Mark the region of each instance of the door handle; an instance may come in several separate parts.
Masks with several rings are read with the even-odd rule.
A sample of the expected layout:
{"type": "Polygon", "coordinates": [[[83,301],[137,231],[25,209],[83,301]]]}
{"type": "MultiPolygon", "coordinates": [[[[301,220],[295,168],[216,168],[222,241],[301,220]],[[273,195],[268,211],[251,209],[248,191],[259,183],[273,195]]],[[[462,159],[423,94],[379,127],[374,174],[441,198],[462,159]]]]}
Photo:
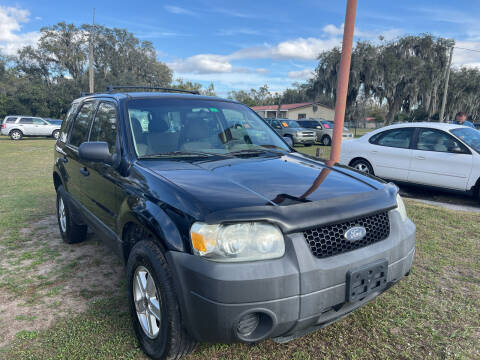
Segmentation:
{"type": "Polygon", "coordinates": [[[424,160],[427,159],[423,156],[416,156],[414,157],[418,160],[424,160]]]}
{"type": "Polygon", "coordinates": [[[89,172],[87,168],[85,167],[81,168],[80,169],[80,173],[85,176],[89,176],[89,172]]]}
{"type": "Polygon", "coordinates": [[[65,157],[62,157],[58,158],[58,161],[60,162],[67,163],[68,161],[69,160],[65,157]]]}
{"type": "Polygon", "coordinates": [[[372,154],[375,154],[379,152],[376,150],[371,151],[372,154]]]}

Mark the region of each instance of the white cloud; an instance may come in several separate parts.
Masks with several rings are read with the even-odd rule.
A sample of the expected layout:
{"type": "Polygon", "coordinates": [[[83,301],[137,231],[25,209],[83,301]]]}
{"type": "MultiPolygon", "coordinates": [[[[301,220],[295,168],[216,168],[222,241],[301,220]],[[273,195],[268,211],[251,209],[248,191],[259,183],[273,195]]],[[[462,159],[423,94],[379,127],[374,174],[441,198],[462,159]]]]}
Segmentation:
{"type": "Polygon", "coordinates": [[[30,14],[28,10],[17,8],[0,6],[0,51],[5,54],[10,55],[15,55],[20,48],[29,45],[35,45],[41,35],[37,32],[18,33],[21,29],[21,24],[29,21],[30,14]]]}
{"type": "Polygon", "coordinates": [[[183,60],[178,60],[168,64],[173,70],[179,73],[197,73],[201,74],[218,73],[224,73],[232,71],[232,66],[229,62],[225,56],[218,55],[212,54],[198,54],[183,60]]]}
{"type": "Polygon", "coordinates": [[[315,75],[314,74],[312,69],[302,69],[304,70],[292,71],[288,72],[287,76],[291,79],[297,79],[306,80],[311,78],[315,75]]]}
{"type": "Polygon", "coordinates": [[[170,5],[165,5],[164,8],[169,12],[175,14],[191,15],[195,15],[195,13],[187,9],[181,7],[170,5]]]}
{"type": "Polygon", "coordinates": [[[476,41],[457,41],[455,46],[453,58],[453,62],[454,66],[461,67],[463,66],[468,67],[476,67],[480,68],[480,42],[476,41]]]}

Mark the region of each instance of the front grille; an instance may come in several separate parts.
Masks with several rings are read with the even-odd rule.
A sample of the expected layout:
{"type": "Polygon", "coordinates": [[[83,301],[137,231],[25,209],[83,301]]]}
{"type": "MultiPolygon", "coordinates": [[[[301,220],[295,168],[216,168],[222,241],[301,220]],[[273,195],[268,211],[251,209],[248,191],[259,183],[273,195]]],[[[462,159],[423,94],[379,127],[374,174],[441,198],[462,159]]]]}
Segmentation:
{"type": "Polygon", "coordinates": [[[367,246],[385,239],[390,235],[390,228],[388,212],[383,212],[378,214],[364,217],[342,223],[326,225],[316,228],[307,230],[303,233],[308,244],[313,254],[319,258],[325,258],[350,251],[367,246]],[[351,242],[346,239],[344,235],[346,231],[355,226],[363,226],[366,230],[366,234],[364,238],[360,240],[351,242]]]}

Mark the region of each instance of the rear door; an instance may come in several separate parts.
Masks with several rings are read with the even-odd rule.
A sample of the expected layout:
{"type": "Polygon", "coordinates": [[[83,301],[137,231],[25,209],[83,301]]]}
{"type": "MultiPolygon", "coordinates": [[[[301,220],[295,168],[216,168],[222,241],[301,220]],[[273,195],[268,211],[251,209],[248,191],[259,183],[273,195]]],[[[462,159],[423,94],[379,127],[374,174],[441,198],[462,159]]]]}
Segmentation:
{"type": "Polygon", "coordinates": [[[34,131],[33,118],[29,117],[24,117],[20,118],[17,124],[18,128],[21,130],[24,135],[34,135],[34,131]]]}
{"type": "Polygon", "coordinates": [[[78,153],[78,148],[80,144],[88,140],[91,124],[97,104],[95,101],[88,101],[83,103],[74,120],[71,129],[67,146],[65,146],[63,150],[66,154],[66,161],[64,165],[65,169],[69,193],[77,200],[86,207],[89,208],[89,198],[84,192],[86,188],[85,183],[88,176],[88,172],[85,166],[79,158],[78,153]]]}
{"type": "Polygon", "coordinates": [[[473,156],[468,148],[455,139],[453,136],[442,130],[427,128],[419,128],[418,132],[412,152],[412,159],[408,177],[408,181],[416,183],[459,190],[466,190],[469,177],[472,170],[473,162],[473,156]]]}
{"type": "Polygon", "coordinates": [[[407,181],[412,154],[411,146],[414,132],[414,127],[402,127],[381,132],[374,135],[368,141],[372,144],[368,148],[368,154],[365,154],[370,161],[374,169],[375,175],[382,178],[401,181],[407,181]]]}
{"type": "MultiPolygon", "coordinates": [[[[90,211],[106,225],[114,231],[117,217],[119,204],[118,193],[119,189],[117,185],[119,181],[120,176],[113,166],[108,164],[95,162],[83,162],[89,174],[84,179],[82,185],[84,188],[82,192],[89,198],[87,204],[90,211]]],[[[100,103],[94,118],[90,133],[89,141],[98,141],[107,142],[111,154],[115,157],[117,153],[117,137],[118,122],[117,118],[116,103],[105,101],[100,103]]]]}

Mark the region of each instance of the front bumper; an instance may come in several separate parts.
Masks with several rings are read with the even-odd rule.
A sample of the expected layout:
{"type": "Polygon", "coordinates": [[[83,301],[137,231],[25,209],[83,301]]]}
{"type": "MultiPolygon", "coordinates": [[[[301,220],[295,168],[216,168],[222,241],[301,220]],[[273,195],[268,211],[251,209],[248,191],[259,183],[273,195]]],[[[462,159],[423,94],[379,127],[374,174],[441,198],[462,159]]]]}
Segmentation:
{"type": "Polygon", "coordinates": [[[387,239],[353,251],[323,259],[319,259],[313,256],[302,234],[298,233],[285,236],[286,253],[281,259],[244,263],[217,263],[189,254],[178,252],[167,252],[167,260],[172,266],[185,326],[193,337],[201,342],[254,342],[269,338],[284,342],[327,325],[339,319],[378,296],[380,292],[371,294],[361,301],[350,303],[346,301],[346,275],[349,270],[383,259],[388,261],[388,271],[387,286],[382,292],[402,278],[411,268],[415,250],[415,225],[409,220],[405,223],[401,223],[399,213],[390,210],[391,233],[387,239]],[[246,337],[238,333],[239,320],[249,313],[261,314],[259,329],[246,337]]]}
{"type": "Polygon", "coordinates": [[[309,137],[300,137],[294,136],[294,141],[295,143],[304,144],[314,144],[316,140],[316,138],[315,136],[309,137]]]}

